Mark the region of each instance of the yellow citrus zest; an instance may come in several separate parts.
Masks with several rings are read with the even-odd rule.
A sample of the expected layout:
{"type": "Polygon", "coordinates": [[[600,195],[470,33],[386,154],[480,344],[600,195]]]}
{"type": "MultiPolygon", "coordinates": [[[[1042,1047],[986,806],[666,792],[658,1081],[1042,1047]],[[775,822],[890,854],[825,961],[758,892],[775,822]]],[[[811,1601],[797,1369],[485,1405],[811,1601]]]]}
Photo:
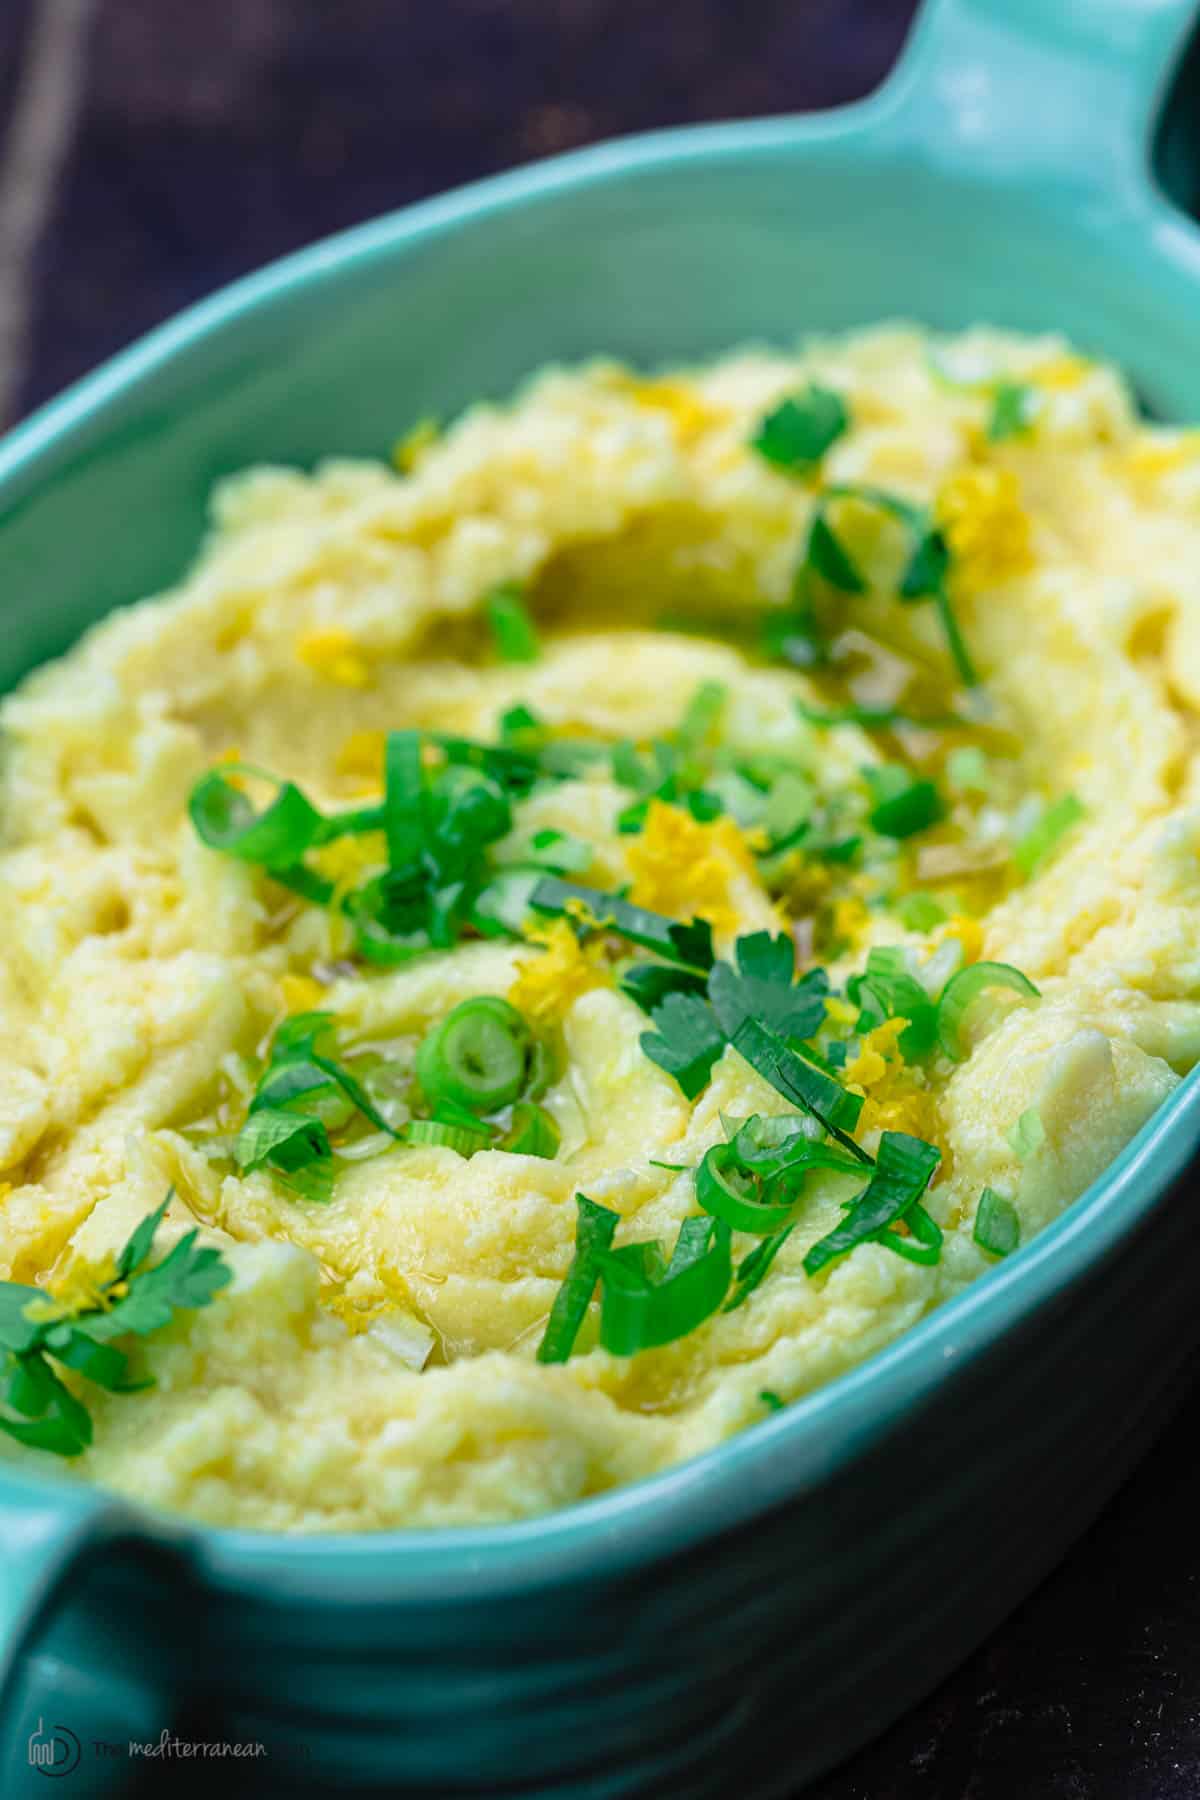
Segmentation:
{"type": "Polygon", "coordinates": [[[686,810],[656,799],[650,803],[643,832],[631,841],[627,857],[633,884],[630,897],[634,904],[677,918],[706,917],[719,935],[737,930],[741,915],[734,893],[739,883],[758,879],[752,853],[744,833],[728,815],[707,823],[695,820],[686,810]]]}
{"type": "Polygon", "coordinates": [[[695,439],[720,419],[721,415],[715,408],[682,383],[664,379],[636,380],[633,385],[633,393],[640,404],[654,410],[665,412],[671,419],[681,440],[685,442],[695,439]]]}
{"type": "Polygon", "coordinates": [[[603,942],[581,943],[566,918],[560,918],[528,932],[528,942],[541,947],[537,953],[522,961],[508,995],[510,1002],[536,1027],[557,1023],[582,994],[606,982],[607,974],[602,964],[603,942]]]}
{"type": "Polygon", "coordinates": [[[1072,353],[1062,353],[1040,364],[1030,372],[1030,379],[1039,386],[1052,390],[1064,390],[1076,387],[1087,377],[1092,366],[1086,359],[1072,353]]]}
{"type": "Polygon", "coordinates": [[[311,862],[320,874],[335,884],[354,883],[363,875],[381,869],[386,861],[383,833],[371,831],[346,836],[319,847],[311,853],[311,862]]]}
{"type": "Polygon", "coordinates": [[[965,963],[969,964],[978,960],[982,951],[984,940],[983,928],[978,920],[968,915],[956,914],[941,927],[937,934],[937,943],[952,938],[960,944],[963,950],[965,963]]]}
{"type": "Polygon", "coordinates": [[[64,1273],[47,1282],[46,1299],[30,1302],[30,1317],[43,1322],[69,1317],[87,1310],[106,1310],[128,1290],[125,1283],[111,1285],[117,1269],[112,1254],[107,1254],[97,1262],[91,1263],[81,1259],[74,1260],[64,1273]]]}
{"type": "Polygon", "coordinates": [[[841,897],[834,903],[832,925],[835,941],[853,945],[868,922],[869,916],[868,909],[862,900],[855,896],[841,897]]]}
{"type": "Polygon", "coordinates": [[[908,1022],[902,1018],[893,1018],[885,1021],[864,1035],[860,1040],[858,1054],[845,1066],[844,1077],[846,1083],[865,1093],[884,1082],[895,1064],[902,1061],[895,1043],[908,1022]]]}
{"type": "Polygon", "coordinates": [[[339,627],[316,627],[301,633],[296,640],[296,653],[300,661],[314,672],[337,685],[359,688],[367,686],[370,680],[370,670],[357,642],[349,632],[339,627]]]}
{"type": "Polygon", "coordinates": [[[350,733],[340,746],[335,759],[335,771],[338,775],[356,779],[377,788],[381,785],[385,742],[384,731],[362,729],[350,733]]]}
{"type": "Polygon", "coordinates": [[[279,978],[279,990],[282,1003],[289,1014],[315,1010],[319,1008],[324,997],[325,992],[320,983],[310,976],[291,973],[286,973],[279,978]]]}
{"type": "Polygon", "coordinates": [[[1017,478],[1010,469],[974,466],[963,469],[948,479],[938,495],[934,513],[952,555],[951,576],[957,590],[972,594],[1027,570],[1032,564],[1029,518],[1022,506],[1017,478]]]}

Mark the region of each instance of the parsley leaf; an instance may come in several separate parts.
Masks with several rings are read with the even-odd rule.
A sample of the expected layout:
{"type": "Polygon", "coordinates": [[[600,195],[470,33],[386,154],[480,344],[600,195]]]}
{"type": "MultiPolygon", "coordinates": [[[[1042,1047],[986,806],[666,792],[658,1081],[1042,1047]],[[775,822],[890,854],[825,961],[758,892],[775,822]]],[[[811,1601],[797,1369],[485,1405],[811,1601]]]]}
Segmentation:
{"type": "Polygon", "coordinates": [[[173,1194],[169,1193],[161,1206],[138,1225],[118,1256],[113,1276],[101,1286],[99,1303],[63,1316],[56,1315],[43,1289],[0,1282],[0,1430],[25,1446],[68,1457],[80,1454],[92,1441],[92,1422],[86,1407],[58,1377],[51,1363],[56,1363],[111,1391],[130,1394],[153,1383],[129,1380],[127,1355],[113,1341],[124,1336],[149,1336],[170,1323],[177,1311],[203,1308],[233,1276],[216,1247],[196,1247],[197,1231],[188,1232],[158,1264],[148,1265],[154,1238],[173,1194]]]}
{"type": "Polygon", "coordinates": [[[674,1077],[687,1098],[694,1099],[708,1082],[714,1064],[725,1048],[726,1036],[707,1001],[695,993],[677,991],[668,994],[652,1013],[653,1031],[642,1033],[639,1043],[646,1056],[674,1077]]]}
{"type": "Polygon", "coordinates": [[[740,937],[734,947],[736,968],[725,962],[716,963],[709,978],[709,997],[725,1035],[732,1041],[744,1018],[756,1019],[784,1039],[804,1040],[814,1036],[824,1021],[829,982],[823,969],[813,969],[795,984],[795,946],[790,936],[762,931],[740,937]]]}
{"type": "Polygon", "coordinates": [[[784,400],[762,419],[751,442],[760,455],[777,467],[804,473],[817,466],[828,449],[844,434],[850,422],[849,412],[843,400],[836,392],[811,382],[801,393],[784,400]]]}

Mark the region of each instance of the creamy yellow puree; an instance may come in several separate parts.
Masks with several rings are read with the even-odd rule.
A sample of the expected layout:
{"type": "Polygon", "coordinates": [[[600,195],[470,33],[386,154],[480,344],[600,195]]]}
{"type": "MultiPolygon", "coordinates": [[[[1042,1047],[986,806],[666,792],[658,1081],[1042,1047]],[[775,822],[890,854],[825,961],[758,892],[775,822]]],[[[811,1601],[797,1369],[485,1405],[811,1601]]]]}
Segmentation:
{"type": "MultiPolygon", "coordinates": [[[[950,341],[889,327],[785,355],[754,351],[650,381],[608,364],[542,374],[507,407],[480,406],[400,460],[252,470],[217,490],[210,539],[180,587],[116,614],[4,701],[0,873],[0,1276],[54,1286],[104,1261],[175,1184],[162,1247],[198,1222],[235,1272],[230,1287],[138,1348],[155,1387],[115,1397],[70,1376],[96,1421],[93,1447],[70,1465],[81,1477],[215,1523],[304,1533],[514,1519],[583,1498],[700,1452],[766,1416],[764,1390],[788,1403],[859,1363],[993,1265],[971,1234],[983,1185],[1012,1198],[1026,1242],[1100,1173],[1200,1056],[1200,442],[1138,421],[1120,377],[1082,359],[1063,383],[1063,344],[976,331],[950,341]],[[1042,991],[1034,1005],[997,993],[971,1012],[967,1058],[905,1070],[887,1030],[852,1042],[845,1077],[865,1093],[864,1143],[889,1126],[934,1139],[945,1159],[925,1204],[946,1235],[939,1263],[921,1267],[871,1242],[809,1279],[804,1250],[837,1221],[846,1183],[811,1181],[800,1224],[752,1299],[673,1344],[624,1359],[587,1345],[563,1366],[541,1366],[534,1352],[574,1247],[576,1191],[619,1211],[624,1239],[673,1236],[695,1205],[691,1178],[650,1162],[691,1164],[724,1135],[720,1115],[786,1112],[786,1103],[730,1049],[694,1105],[638,1045],[648,1020],[564,925],[531,942],[473,940],[385,971],[349,963],[340,920],[199,842],[184,810],[193,782],[224,756],[288,776],[327,809],[378,794],[381,734],[411,725],[492,741],[503,712],[520,702],[565,736],[643,741],[673,731],[701,682],[724,683],[723,742],[739,753],[792,758],[818,794],[864,813],[862,768],[885,759],[877,732],[807,722],[794,703],[830,704],[819,674],[768,663],[727,636],[657,629],[664,613],[702,619],[787,603],[816,481],[775,468],[749,446],[760,417],[813,378],[844,396],[853,425],[826,454],[823,481],[879,485],[936,510],[955,558],[958,616],[985,681],[989,791],[973,795],[968,764],[953,801],[970,823],[902,845],[885,868],[804,859],[768,887],[751,832],[661,807],[640,836],[615,829],[629,798],[602,766],[520,807],[511,857],[538,831],[557,827],[595,846],[587,881],[671,914],[710,916],[719,940],[807,918],[835,984],[860,967],[871,944],[1016,964],[1042,991]],[[563,1136],[557,1159],[398,1145],[341,1166],[330,1204],[306,1204],[265,1170],[239,1177],[219,1141],[243,1119],[271,1030],[288,1011],[328,1007],[344,1044],[411,1048],[452,1005],[482,992],[508,995],[561,1046],[561,1072],[544,1102],[563,1136]],[[498,663],[478,619],[484,595],[518,581],[544,644],[535,664],[498,663]],[[1030,880],[1011,873],[1005,848],[1052,799],[1069,792],[1085,816],[1030,880]],[[990,385],[1002,377],[1028,386],[1028,428],[997,442],[987,436],[990,385]],[[897,910],[913,889],[940,897],[946,922],[910,930],[897,910]],[[1021,1161],[1010,1134],[1032,1108],[1044,1140],[1021,1161]]],[[[859,634],[871,696],[890,703],[913,665],[945,695],[954,685],[934,608],[900,605],[882,575],[876,592],[831,597],[837,634],[859,634]]],[[[846,507],[844,535],[868,570],[887,563],[886,527],[865,508],[846,507]]],[[[353,839],[329,852],[331,879],[355,878],[353,839]]],[[[47,1456],[5,1444],[4,1454],[44,1469],[47,1456]]]]}

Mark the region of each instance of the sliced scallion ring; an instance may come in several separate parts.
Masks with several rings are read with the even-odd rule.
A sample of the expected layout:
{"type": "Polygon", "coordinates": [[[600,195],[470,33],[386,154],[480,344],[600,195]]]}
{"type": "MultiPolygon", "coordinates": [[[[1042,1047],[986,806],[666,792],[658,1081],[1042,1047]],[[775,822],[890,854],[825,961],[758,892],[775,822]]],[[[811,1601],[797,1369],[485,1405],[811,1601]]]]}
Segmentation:
{"type": "Polygon", "coordinates": [[[514,1106],[512,1120],[508,1135],[499,1147],[512,1154],[523,1154],[552,1159],[556,1156],[561,1140],[557,1125],[546,1111],[529,1100],[521,1100],[514,1106]]]}
{"type": "Polygon", "coordinates": [[[795,1195],[789,1195],[781,1202],[772,1202],[759,1197],[762,1191],[760,1183],[747,1171],[742,1168],[733,1143],[713,1145],[706,1153],[696,1173],[696,1198],[702,1209],[712,1217],[722,1221],[734,1230],[765,1236],[779,1230],[789,1222],[795,1211],[795,1195]]]}
{"type": "Polygon", "coordinates": [[[919,1265],[932,1266],[939,1261],[943,1243],[943,1233],[938,1225],[921,1204],[917,1202],[904,1217],[911,1235],[905,1236],[892,1227],[887,1227],[878,1234],[878,1241],[903,1258],[919,1265]]]}
{"type": "Polygon", "coordinates": [[[406,1142],[415,1147],[447,1147],[466,1157],[483,1147],[487,1141],[487,1133],[478,1129],[474,1130],[462,1125],[445,1123],[435,1119],[418,1119],[410,1121],[404,1129],[403,1135],[406,1142]]]}
{"type": "Polygon", "coordinates": [[[1005,963],[982,961],[959,970],[947,983],[938,1005],[937,1022],[938,1039],[946,1055],[956,1061],[962,1060],[964,1054],[961,1044],[961,1028],[966,1011],[980,992],[989,987],[1006,987],[1027,998],[1040,998],[1040,991],[1026,976],[1014,967],[1005,963]]]}
{"type": "Polygon", "coordinates": [[[526,1083],[531,1035],[523,1016],[499,996],[483,996],[460,1003],[425,1037],[416,1055],[416,1075],[431,1105],[448,1100],[477,1113],[491,1112],[515,1101],[526,1083]]]}

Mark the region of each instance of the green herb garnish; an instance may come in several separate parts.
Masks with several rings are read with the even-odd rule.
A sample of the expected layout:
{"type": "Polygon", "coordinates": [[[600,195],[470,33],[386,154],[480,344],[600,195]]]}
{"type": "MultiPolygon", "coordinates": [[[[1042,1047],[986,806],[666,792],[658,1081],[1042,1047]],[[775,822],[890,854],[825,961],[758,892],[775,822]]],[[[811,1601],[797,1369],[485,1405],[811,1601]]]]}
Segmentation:
{"type": "Polygon", "coordinates": [[[540,1363],[562,1363],[569,1359],[599,1278],[599,1259],[611,1244],[620,1218],[616,1212],[576,1193],[577,1213],[575,1251],[565,1278],[555,1297],[537,1354],[540,1363]]]}
{"type": "Polygon", "coordinates": [[[987,436],[991,442],[999,442],[1024,433],[1030,428],[1035,403],[1035,392],[1028,384],[1003,378],[994,383],[990,415],[987,427],[987,436]]]}
{"type": "Polygon", "coordinates": [[[921,891],[913,891],[903,897],[897,907],[897,915],[902,925],[908,930],[926,933],[945,922],[950,916],[945,907],[931,894],[921,891]]]}
{"type": "Polygon", "coordinates": [[[426,1035],[417,1052],[416,1076],[431,1106],[448,1101],[479,1114],[496,1111],[516,1101],[527,1083],[532,1038],[524,1017],[507,1001],[497,996],[483,996],[463,1001],[426,1035]]]}
{"type": "Polygon", "coordinates": [[[747,1017],[742,1020],[732,1040],[734,1048],[785,1098],[811,1115],[821,1126],[859,1161],[869,1165],[872,1159],[848,1134],[855,1129],[862,1107],[862,1100],[788,1046],[785,1042],[754,1019],[747,1017]]]}
{"type": "Polygon", "coordinates": [[[522,598],[521,590],[514,584],[507,583],[493,589],[484,601],[484,611],[493,636],[497,652],[502,661],[513,663],[532,663],[538,660],[541,652],[537,631],[522,598]]]}
{"type": "Polygon", "coordinates": [[[868,1187],[850,1205],[842,1222],[810,1248],[804,1259],[804,1271],[811,1276],[855,1247],[906,1218],[921,1200],[941,1159],[936,1147],[907,1134],[887,1131],[883,1132],[876,1161],[868,1187]]]}
{"type": "Polygon", "coordinates": [[[561,1135],[555,1121],[545,1109],[530,1100],[517,1101],[513,1108],[509,1132],[498,1147],[508,1153],[537,1156],[550,1161],[556,1157],[561,1141],[561,1135]]]}
{"type": "Polygon", "coordinates": [[[845,433],[850,421],[847,407],[838,393],[811,382],[802,392],[783,401],[762,419],[751,442],[760,455],[779,468],[806,473],[816,467],[832,444],[845,433]]]}
{"type": "Polygon", "coordinates": [[[1046,1140],[1045,1125],[1037,1108],[1032,1107],[1025,1110],[1019,1117],[1008,1133],[1008,1140],[1019,1161],[1026,1162],[1042,1147],[1046,1140]]]}
{"type": "Polygon", "coordinates": [[[739,937],[734,945],[734,963],[716,962],[707,982],[709,998],[725,1036],[732,1041],[744,1019],[751,1017],[787,1041],[811,1039],[825,1020],[829,981],[823,969],[812,968],[797,982],[795,978],[795,945],[786,933],[773,936],[765,930],[739,937]]]}
{"type": "Polygon", "coordinates": [[[266,1168],[307,1200],[326,1203],[332,1196],[333,1166],[329,1127],[340,1128],[358,1112],[376,1129],[397,1140],[402,1134],[389,1125],[356,1078],[327,1051],[335,1020],[328,1012],[309,1012],[292,1016],[280,1025],[273,1038],[266,1065],[232,1150],[240,1173],[266,1168]]]}
{"type": "Polygon", "coordinates": [[[639,1042],[644,1055],[674,1077],[688,1100],[694,1100],[708,1083],[715,1063],[725,1049],[727,1038],[708,1001],[695,992],[670,992],[655,1007],[652,1013],[653,1030],[642,1033],[639,1042]]]}
{"type": "Polygon", "coordinates": [[[851,977],[847,984],[847,996],[862,1009],[854,1029],[861,1035],[892,1018],[902,1018],[908,1021],[896,1044],[906,1061],[913,1061],[928,1053],[937,1041],[938,1011],[926,990],[909,968],[907,953],[900,947],[888,946],[871,948],[864,972],[851,977]]]}
{"type": "Polygon", "coordinates": [[[933,602],[938,612],[947,643],[962,682],[968,687],[978,685],[979,678],[970,658],[949,598],[948,583],[951,561],[949,548],[929,509],[914,504],[875,486],[840,484],[824,490],[814,510],[796,580],[798,609],[802,615],[812,610],[811,576],[815,576],[837,591],[857,594],[866,591],[867,581],[836,535],[828,514],[833,503],[851,498],[885,513],[900,525],[908,537],[908,558],[899,583],[898,597],[903,603],[933,602]]]}
{"type": "Polygon", "coordinates": [[[147,1337],[169,1324],[177,1311],[204,1308],[233,1276],[217,1248],[196,1246],[197,1230],[188,1231],[159,1263],[148,1264],[154,1238],[174,1194],[170,1191],[160,1207],[137,1226],[118,1257],[114,1274],[100,1285],[98,1304],[61,1314],[41,1288],[0,1282],[0,1349],[5,1353],[0,1388],[0,1430],[23,1445],[67,1457],[79,1455],[92,1441],[92,1421],[86,1408],[54,1371],[56,1363],[115,1393],[132,1393],[153,1385],[152,1379],[130,1380],[128,1356],[114,1341],[127,1336],[147,1337]]]}
{"type": "Polygon", "coordinates": [[[943,816],[943,806],[936,784],[931,780],[914,777],[903,764],[885,763],[865,768],[863,772],[874,801],[870,817],[871,825],[880,835],[900,839],[906,838],[935,824],[943,816]]]}
{"type": "Polygon", "coordinates": [[[1006,987],[1027,998],[1040,998],[1040,991],[1021,971],[1005,963],[981,961],[959,970],[946,984],[937,1007],[937,1035],[944,1053],[955,1061],[961,1060],[964,1054],[960,1040],[961,1027],[967,1010],[979,993],[990,987],[1006,987]]]}
{"type": "Polygon", "coordinates": [[[601,1252],[597,1259],[602,1290],[600,1341],[605,1350],[618,1355],[630,1355],[675,1341],[687,1335],[720,1309],[731,1280],[729,1228],[711,1217],[694,1217],[683,1220],[669,1263],[656,1242],[635,1244],[601,1252]]]}
{"type": "Polygon", "coordinates": [[[987,1252],[998,1257],[1005,1257],[1019,1247],[1020,1240],[1020,1217],[1012,1202],[986,1185],[980,1195],[973,1230],[974,1241],[987,1252]]]}
{"type": "Polygon", "coordinates": [[[665,959],[700,971],[709,968],[713,962],[712,933],[708,921],[697,918],[685,923],[631,904],[619,896],[547,876],[537,884],[530,899],[534,911],[553,916],[574,914],[586,930],[608,930],[654,952],[665,959]]]}
{"type": "Polygon", "coordinates": [[[1068,794],[1059,798],[1046,808],[1039,819],[1013,846],[1013,860],[1026,877],[1032,876],[1057,850],[1066,834],[1086,816],[1086,809],[1074,794],[1068,794]]]}

